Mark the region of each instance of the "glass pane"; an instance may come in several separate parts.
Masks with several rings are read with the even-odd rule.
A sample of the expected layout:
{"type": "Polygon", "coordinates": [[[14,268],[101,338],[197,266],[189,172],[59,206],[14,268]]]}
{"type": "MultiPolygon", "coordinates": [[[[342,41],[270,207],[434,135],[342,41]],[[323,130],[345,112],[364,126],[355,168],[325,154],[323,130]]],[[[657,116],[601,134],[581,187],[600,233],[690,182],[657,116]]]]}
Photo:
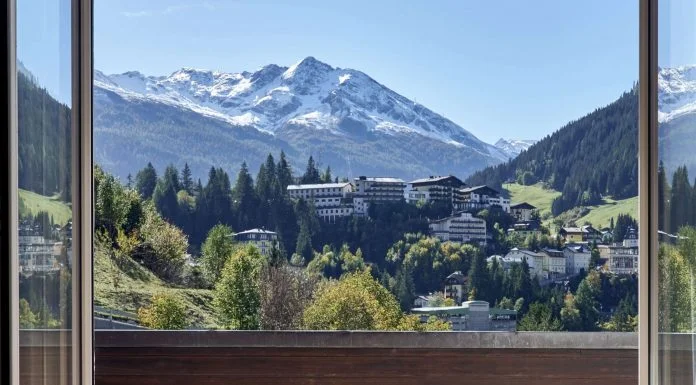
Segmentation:
{"type": "Polygon", "coordinates": [[[692,147],[696,136],[696,2],[683,0],[659,1],[659,26],[658,121],[659,125],[658,144],[659,157],[658,180],[659,239],[660,243],[658,256],[659,286],[659,365],[661,384],[678,384],[693,383],[696,364],[695,348],[696,316],[696,179],[696,156],[692,147]]]}
{"type": "Polygon", "coordinates": [[[19,180],[19,264],[19,304],[20,350],[29,354],[21,354],[20,373],[22,383],[63,384],[70,378],[70,346],[72,322],[72,269],[71,140],[71,2],[67,0],[17,0],[17,52],[19,180]]]}

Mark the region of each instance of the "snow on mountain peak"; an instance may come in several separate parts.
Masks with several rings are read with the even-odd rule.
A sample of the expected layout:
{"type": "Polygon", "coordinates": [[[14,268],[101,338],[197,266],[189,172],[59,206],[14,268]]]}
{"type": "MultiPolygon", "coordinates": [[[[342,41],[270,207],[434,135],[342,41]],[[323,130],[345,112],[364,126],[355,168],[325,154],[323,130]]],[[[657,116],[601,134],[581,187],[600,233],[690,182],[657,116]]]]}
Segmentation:
{"type": "Polygon", "coordinates": [[[537,142],[536,140],[520,139],[510,139],[500,138],[494,145],[506,154],[509,158],[513,158],[520,154],[522,151],[526,151],[530,147],[537,142]]]}
{"type": "Polygon", "coordinates": [[[695,65],[670,68],[661,68],[658,73],[658,118],[659,122],[667,122],[680,116],[696,112],[696,67],[695,65]]]}
{"type": "Polygon", "coordinates": [[[272,133],[289,126],[298,125],[334,132],[342,135],[360,132],[380,132],[387,135],[406,134],[421,135],[460,147],[468,147],[479,153],[502,160],[506,157],[499,149],[483,142],[455,123],[385,87],[360,71],[335,68],[310,56],[289,67],[284,67],[273,64],[267,65],[253,72],[228,73],[184,67],[168,76],[148,77],[134,71],[116,75],[106,75],[95,71],[95,87],[105,89],[131,99],[144,99],[172,105],[224,120],[236,126],[250,126],[262,131],[272,133]]]}

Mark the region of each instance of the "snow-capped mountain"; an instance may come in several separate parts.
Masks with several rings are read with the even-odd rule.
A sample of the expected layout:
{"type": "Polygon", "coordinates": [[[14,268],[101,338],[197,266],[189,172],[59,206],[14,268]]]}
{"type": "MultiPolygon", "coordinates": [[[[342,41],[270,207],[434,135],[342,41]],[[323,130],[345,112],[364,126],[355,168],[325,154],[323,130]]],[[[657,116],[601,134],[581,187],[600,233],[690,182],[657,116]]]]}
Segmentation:
{"type": "Polygon", "coordinates": [[[168,154],[167,159],[178,164],[188,159],[200,163],[203,172],[224,159],[224,165],[246,159],[253,167],[261,152],[278,152],[281,148],[301,159],[311,154],[325,157],[322,161],[343,175],[373,172],[409,178],[429,174],[454,173],[466,175],[480,168],[506,160],[508,155],[496,147],[481,141],[468,131],[431,110],[400,95],[357,70],[336,68],[310,57],[288,67],[270,64],[254,72],[231,73],[185,68],[166,76],[146,76],[136,71],[110,75],[95,71],[95,127],[97,148],[97,160],[108,165],[119,164],[114,171],[120,174],[136,172],[144,163],[131,160],[146,157],[141,153],[129,153],[128,147],[155,154],[168,154]],[[203,147],[210,140],[223,154],[193,153],[185,149],[169,148],[187,134],[205,142],[195,144],[203,147]],[[241,134],[246,136],[242,143],[257,148],[250,153],[238,153],[241,134]],[[202,128],[216,126],[219,133],[201,139],[202,128]],[[109,137],[122,145],[116,147],[108,141],[109,137]],[[226,141],[230,141],[229,147],[217,147],[226,141]],[[167,124],[170,130],[162,130],[162,124],[167,124]],[[155,148],[142,149],[143,145],[155,148]]]}
{"type": "Polygon", "coordinates": [[[509,139],[501,138],[493,145],[496,147],[508,156],[508,158],[513,158],[520,154],[521,152],[526,150],[538,141],[537,140],[517,139],[509,139]]]}
{"type": "Polygon", "coordinates": [[[686,165],[690,172],[696,172],[696,160],[693,154],[693,149],[696,144],[696,65],[671,68],[661,68],[658,73],[658,110],[659,132],[659,150],[660,158],[664,163],[669,175],[679,166],[686,165]]]}

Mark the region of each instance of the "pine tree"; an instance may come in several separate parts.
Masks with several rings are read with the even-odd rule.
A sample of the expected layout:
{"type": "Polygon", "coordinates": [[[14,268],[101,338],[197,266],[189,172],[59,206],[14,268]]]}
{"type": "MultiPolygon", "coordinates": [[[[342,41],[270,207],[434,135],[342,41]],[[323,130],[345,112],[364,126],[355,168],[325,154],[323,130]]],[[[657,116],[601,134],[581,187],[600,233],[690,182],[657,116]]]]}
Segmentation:
{"type": "Polygon", "coordinates": [[[475,293],[475,299],[480,300],[484,300],[492,302],[490,297],[491,287],[489,274],[485,257],[483,253],[477,253],[474,257],[472,265],[469,272],[469,283],[470,291],[475,293]]]}
{"type": "Polygon", "coordinates": [[[301,179],[301,184],[314,184],[321,183],[322,181],[320,174],[317,168],[314,159],[310,154],[306,168],[306,170],[301,179]]]}
{"type": "Polygon", "coordinates": [[[332,177],[330,165],[329,167],[328,165],[324,173],[321,178],[322,182],[325,183],[331,183],[332,181],[332,177]]]}
{"type": "Polygon", "coordinates": [[[242,231],[253,227],[256,222],[256,211],[258,208],[258,200],[251,175],[249,174],[246,162],[243,162],[237,177],[235,185],[232,192],[234,203],[237,213],[237,227],[242,231]]]}
{"type": "Polygon", "coordinates": [[[156,171],[154,167],[151,163],[148,163],[147,166],[136,174],[136,189],[141,196],[145,199],[149,199],[151,198],[157,183],[157,179],[158,179],[156,171]]]}
{"type": "Polygon", "coordinates": [[[194,183],[192,179],[192,174],[189,166],[188,163],[185,163],[182,173],[181,188],[187,192],[191,195],[193,195],[194,189],[194,183]]]}
{"type": "Polygon", "coordinates": [[[179,219],[179,210],[177,197],[177,193],[179,190],[179,183],[178,172],[174,166],[171,165],[166,168],[165,173],[162,178],[158,181],[153,194],[153,200],[158,211],[161,215],[172,223],[176,223],[179,219]]]}
{"type": "Polygon", "coordinates": [[[281,150],[280,158],[276,168],[277,178],[280,190],[281,190],[282,194],[286,194],[286,190],[289,185],[293,184],[293,179],[291,167],[287,161],[285,153],[281,150]]]}

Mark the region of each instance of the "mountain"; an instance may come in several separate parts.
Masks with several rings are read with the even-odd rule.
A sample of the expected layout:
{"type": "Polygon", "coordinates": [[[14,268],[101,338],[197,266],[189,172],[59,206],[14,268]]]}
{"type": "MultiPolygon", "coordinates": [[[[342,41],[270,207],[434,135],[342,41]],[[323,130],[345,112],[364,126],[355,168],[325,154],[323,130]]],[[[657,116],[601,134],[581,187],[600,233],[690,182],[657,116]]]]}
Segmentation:
{"type": "Polygon", "coordinates": [[[686,165],[693,175],[696,171],[696,157],[692,154],[696,144],[696,65],[671,68],[661,68],[658,73],[658,86],[659,90],[658,101],[659,143],[658,151],[667,171],[667,175],[672,175],[678,166],[686,165]]]}
{"type": "Polygon", "coordinates": [[[631,91],[625,93],[612,103],[596,110],[548,135],[508,162],[479,171],[467,179],[467,183],[475,185],[487,184],[501,188],[503,183],[513,181],[526,185],[543,182],[552,189],[562,192],[562,195],[554,200],[552,210],[554,216],[573,207],[600,203],[605,195],[620,199],[637,195],[638,162],[637,157],[638,94],[635,86],[631,91]]]}
{"type": "Polygon", "coordinates": [[[521,152],[526,150],[535,143],[537,142],[536,140],[514,139],[510,139],[500,138],[494,145],[510,158],[513,158],[519,155],[521,152]]]}
{"type": "Polygon", "coordinates": [[[180,165],[187,161],[196,176],[203,176],[212,165],[236,170],[243,160],[254,170],[269,152],[285,151],[295,166],[302,168],[310,154],[325,166],[329,164],[336,175],[355,176],[359,174],[390,175],[406,178],[437,174],[469,175],[476,170],[505,161],[509,157],[496,147],[481,141],[468,131],[431,110],[400,95],[357,70],[336,68],[309,56],[288,68],[272,64],[253,72],[231,73],[185,68],[166,76],[146,76],[138,72],[109,75],[96,71],[94,82],[95,159],[109,171],[121,176],[133,174],[150,160],[158,169],[171,162],[180,165]]]}

